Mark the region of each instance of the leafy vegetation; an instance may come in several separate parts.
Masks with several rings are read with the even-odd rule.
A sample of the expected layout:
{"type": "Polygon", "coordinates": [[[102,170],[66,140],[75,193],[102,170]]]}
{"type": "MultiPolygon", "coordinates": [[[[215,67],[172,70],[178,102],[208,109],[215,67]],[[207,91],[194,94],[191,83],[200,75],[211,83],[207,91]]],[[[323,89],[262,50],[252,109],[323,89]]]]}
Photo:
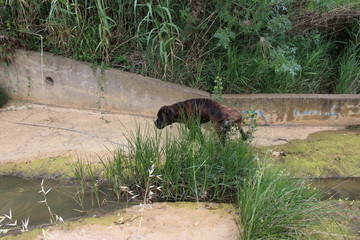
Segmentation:
{"type": "Polygon", "coordinates": [[[0,14],[0,60],[8,62],[11,58],[11,48],[19,46],[38,51],[40,39],[44,41],[44,50],[76,59],[112,67],[198,88],[211,92],[216,86],[216,79],[222,79],[222,93],[360,93],[359,80],[359,29],[360,3],[355,0],[330,0],[322,1],[312,0],[300,1],[280,0],[272,1],[246,0],[205,1],[201,0],[185,1],[153,0],[143,2],[128,0],[121,1],[109,0],[58,1],[42,0],[18,1],[0,0],[1,7],[0,14]]]}

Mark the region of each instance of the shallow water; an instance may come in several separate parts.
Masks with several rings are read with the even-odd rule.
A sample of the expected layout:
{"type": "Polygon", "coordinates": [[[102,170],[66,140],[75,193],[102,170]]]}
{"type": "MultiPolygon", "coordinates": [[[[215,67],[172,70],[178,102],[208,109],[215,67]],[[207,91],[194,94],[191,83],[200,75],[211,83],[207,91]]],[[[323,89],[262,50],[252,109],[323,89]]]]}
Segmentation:
{"type": "MultiPolygon", "coordinates": [[[[41,179],[28,179],[16,177],[0,176],[0,215],[8,214],[11,208],[13,218],[20,222],[28,217],[30,218],[29,226],[36,226],[42,224],[46,224],[50,223],[50,214],[45,204],[39,202],[44,200],[43,195],[39,192],[41,189],[41,179]]],[[[76,184],[60,182],[53,180],[47,180],[43,183],[46,191],[51,187],[51,191],[46,195],[47,201],[53,213],[59,215],[66,221],[74,218],[87,216],[105,212],[117,208],[125,207],[125,204],[107,204],[98,209],[95,198],[89,193],[85,195],[83,205],[78,204],[80,199],[76,197],[80,188],[76,184]]],[[[325,191],[324,199],[333,199],[360,200],[360,177],[355,177],[351,178],[318,178],[312,179],[314,187],[320,188],[325,191]]]]}
{"type": "Polygon", "coordinates": [[[347,177],[343,178],[316,178],[312,179],[314,186],[318,187],[323,190],[325,191],[324,199],[333,199],[356,200],[360,200],[360,177],[347,177]]]}
{"type": "MultiPolygon", "coordinates": [[[[30,218],[29,226],[35,226],[41,224],[46,224],[50,223],[50,214],[45,204],[39,202],[44,200],[43,194],[39,193],[41,189],[41,179],[28,179],[16,177],[0,176],[0,215],[9,214],[9,210],[11,209],[13,219],[17,219],[20,222],[28,217],[30,218]]],[[[97,208],[96,200],[89,194],[85,194],[83,205],[83,208],[79,203],[79,197],[76,197],[80,188],[76,184],[59,182],[54,180],[45,180],[44,185],[45,191],[51,188],[50,192],[46,196],[48,205],[50,206],[52,212],[62,217],[65,221],[73,218],[85,216],[90,212],[93,214],[98,211],[103,212],[109,205],[101,209],[97,208]]],[[[121,207],[120,203],[112,206],[109,208],[121,207]]]]}

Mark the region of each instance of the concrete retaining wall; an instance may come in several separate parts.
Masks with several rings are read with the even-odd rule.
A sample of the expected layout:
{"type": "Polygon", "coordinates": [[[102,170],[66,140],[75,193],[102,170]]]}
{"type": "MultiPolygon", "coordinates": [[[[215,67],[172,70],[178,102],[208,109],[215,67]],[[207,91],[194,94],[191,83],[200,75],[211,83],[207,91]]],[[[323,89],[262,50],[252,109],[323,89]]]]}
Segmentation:
{"type": "MultiPolygon", "coordinates": [[[[10,66],[0,65],[0,85],[4,87],[13,99],[23,100],[50,105],[107,111],[132,113],[155,117],[157,111],[161,106],[196,97],[210,97],[209,93],[150,78],[113,69],[101,71],[97,68],[92,68],[90,64],[45,53],[42,59],[39,53],[21,50],[17,50],[14,54],[13,60],[10,66]]],[[[257,111],[260,124],[300,124],[352,125],[360,124],[360,95],[321,95],[261,94],[259,95],[227,95],[223,96],[228,105],[236,107],[241,111],[248,110],[252,107],[257,111]]]]}

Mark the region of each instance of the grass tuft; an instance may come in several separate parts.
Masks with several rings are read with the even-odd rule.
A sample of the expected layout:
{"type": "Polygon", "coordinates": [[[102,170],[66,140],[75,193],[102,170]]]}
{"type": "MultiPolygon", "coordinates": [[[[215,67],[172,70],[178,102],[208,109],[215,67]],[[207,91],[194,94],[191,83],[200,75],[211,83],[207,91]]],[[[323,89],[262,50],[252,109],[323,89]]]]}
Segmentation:
{"type": "Polygon", "coordinates": [[[297,239],[302,236],[310,234],[312,229],[329,216],[327,210],[328,204],[320,202],[321,192],[313,190],[305,181],[301,182],[283,174],[279,171],[265,166],[260,166],[256,172],[239,188],[238,197],[238,203],[242,224],[244,228],[244,239],[297,239]]]}

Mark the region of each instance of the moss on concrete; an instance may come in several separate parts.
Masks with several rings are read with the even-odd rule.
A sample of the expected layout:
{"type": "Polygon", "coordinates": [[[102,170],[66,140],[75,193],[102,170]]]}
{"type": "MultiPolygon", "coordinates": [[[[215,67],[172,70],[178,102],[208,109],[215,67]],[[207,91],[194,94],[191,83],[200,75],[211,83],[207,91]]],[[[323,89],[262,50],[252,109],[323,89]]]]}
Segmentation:
{"type": "Polygon", "coordinates": [[[64,230],[71,230],[77,227],[85,225],[94,225],[109,226],[114,223],[122,223],[126,221],[122,212],[123,211],[114,211],[114,212],[104,215],[100,217],[94,217],[84,218],[77,221],[70,221],[65,223],[58,226],[59,229],[64,230]]]}
{"type": "Polygon", "coordinates": [[[37,239],[37,237],[42,235],[42,230],[40,229],[34,229],[34,230],[20,234],[16,235],[8,235],[0,238],[3,240],[30,240],[37,239]]]}
{"type": "Polygon", "coordinates": [[[28,177],[58,177],[69,178],[74,177],[73,164],[74,164],[70,159],[70,157],[57,157],[53,158],[38,159],[33,161],[23,162],[9,162],[1,164],[0,174],[5,175],[16,175],[28,177]]]}
{"type": "Polygon", "coordinates": [[[274,161],[277,165],[282,166],[286,169],[294,173],[296,177],[302,177],[306,176],[315,177],[353,176],[360,176],[360,126],[355,127],[350,127],[344,130],[332,131],[327,131],[311,134],[307,140],[296,140],[286,144],[270,147],[273,152],[285,152],[287,156],[278,156],[274,161]]]}
{"type": "Polygon", "coordinates": [[[61,224],[50,226],[46,228],[42,229],[35,229],[21,234],[13,235],[9,235],[2,238],[0,239],[9,240],[26,240],[37,239],[40,235],[40,238],[43,234],[42,231],[44,231],[46,236],[47,232],[55,228],[56,229],[62,230],[66,231],[74,229],[77,227],[85,225],[94,225],[109,226],[114,223],[120,223],[121,219],[123,219],[123,215],[117,212],[115,212],[99,217],[91,217],[82,219],[75,221],[69,221],[61,224]]]}
{"type": "Polygon", "coordinates": [[[227,216],[230,214],[234,214],[234,217],[237,210],[233,204],[219,203],[214,203],[194,202],[169,202],[168,205],[177,207],[178,208],[196,209],[201,208],[212,210],[211,212],[215,214],[219,214],[222,217],[227,216]]]}

